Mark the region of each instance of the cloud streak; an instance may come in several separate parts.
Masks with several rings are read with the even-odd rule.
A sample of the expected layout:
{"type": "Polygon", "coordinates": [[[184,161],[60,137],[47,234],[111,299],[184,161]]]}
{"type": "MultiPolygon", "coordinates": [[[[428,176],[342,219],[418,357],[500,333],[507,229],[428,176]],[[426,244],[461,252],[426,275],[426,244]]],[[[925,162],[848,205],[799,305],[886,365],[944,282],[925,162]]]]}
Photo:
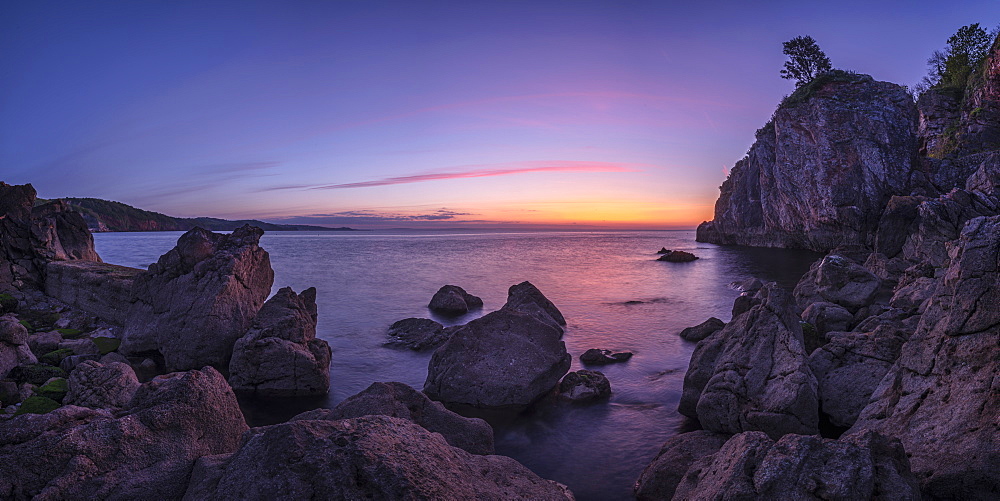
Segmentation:
{"type": "Polygon", "coordinates": [[[335,184],[286,186],[269,188],[268,190],[297,189],[324,190],[373,187],[400,184],[405,184],[441,180],[491,177],[539,172],[638,172],[639,164],[628,164],[594,161],[528,161],[511,164],[476,165],[467,166],[462,170],[454,170],[402,176],[390,177],[367,181],[335,184]]]}

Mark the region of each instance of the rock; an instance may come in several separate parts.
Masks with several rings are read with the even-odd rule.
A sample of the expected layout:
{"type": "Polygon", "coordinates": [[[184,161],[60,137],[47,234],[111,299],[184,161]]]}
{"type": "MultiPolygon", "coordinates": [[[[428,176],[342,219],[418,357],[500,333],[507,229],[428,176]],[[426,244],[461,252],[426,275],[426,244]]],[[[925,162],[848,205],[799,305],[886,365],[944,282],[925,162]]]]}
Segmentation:
{"type": "Polygon", "coordinates": [[[945,156],[948,146],[946,138],[946,131],[954,125],[960,118],[960,103],[953,94],[929,89],[921,94],[916,102],[919,113],[918,135],[920,139],[920,152],[933,158],[940,158],[945,156]]]}
{"type": "Polygon", "coordinates": [[[950,263],[941,283],[930,298],[915,333],[904,344],[899,358],[879,384],[848,435],[873,431],[900,438],[924,493],[930,498],[979,499],[995,497],[1000,488],[1000,430],[996,422],[1000,401],[996,376],[1000,370],[1000,310],[994,306],[1000,303],[1000,216],[975,218],[966,224],[958,241],[951,245],[950,263]]]}
{"type": "Polygon", "coordinates": [[[5,315],[9,313],[15,313],[19,306],[19,300],[10,294],[6,293],[0,293],[0,315],[5,315]]]}
{"type": "Polygon", "coordinates": [[[571,358],[561,340],[562,329],[553,324],[557,321],[548,311],[557,309],[531,285],[526,283],[512,287],[511,299],[499,310],[472,321],[456,332],[434,352],[429,363],[427,378],[423,390],[430,398],[448,403],[464,404],[484,408],[522,408],[532,403],[553,389],[571,365],[571,358]]]}
{"type": "Polygon", "coordinates": [[[228,458],[212,457],[199,461],[184,499],[215,499],[219,500],[270,499],[277,493],[293,493],[296,498],[351,499],[499,499],[562,500],[571,499],[557,483],[542,479],[509,457],[475,455],[449,445],[442,437],[406,420],[385,416],[367,416],[336,421],[318,420],[300,420],[254,429],[245,436],[241,448],[228,458]]]}
{"type": "Polygon", "coordinates": [[[699,325],[683,329],[680,333],[680,337],[684,340],[698,342],[719,330],[725,327],[726,323],[717,318],[712,317],[699,325]]]}
{"type": "Polygon", "coordinates": [[[735,299],[731,313],[731,318],[734,319],[750,310],[754,305],[759,304],[759,300],[755,299],[756,292],[752,293],[743,293],[735,299]]]}
{"type": "Polygon", "coordinates": [[[393,323],[388,330],[389,341],[385,345],[394,346],[401,346],[417,351],[421,351],[434,348],[445,342],[457,328],[446,328],[441,324],[432,320],[423,318],[408,318],[393,323]]]}
{"type": "Polygon", "coordinates": [[[531,315],[544,322],[553,325],[561,331],[561,327],[566,325],[565,319],[556,306],[547,298],[530,282],[526,281],[509,287],[507,303],[500,309],[531,315]]]}
{"type": "Polygon", "coordinates": [[[674,499],[878,499],[886,495],[893,499],[920,500],[920,495],[913,474],[909,471],[906,456],[898,441],[874,434],[854,440],[840,441],[816,437],[790,434],[775,442],[761,432],[746,432],[732,437],[714,454],[702,457],[691,465],[676,489],[674,499]]]}
{"type": "Polygon", "coordinates": [[[162,354],[167,370],[181,370],[210,365],[227,370],[235,341],[247,333],[255,316],[269,294],[273,278],[268,253],[257,245],[263,230],[246,225],[227,235],[214,233],[196,227],[180,237],[176,247],[162,256],[147,272],[137,275],[134,280],[133,294],[120,350],[123,354],[138,356],[153,353],[162,354]]]}
{"type": "Polygon", "coordinates": [[[28,346],[28,333],[24,326],[20,324],[13,315],[0,316],[0,378],[7,377],[12,370],[21,365],[37,363],[37,359],[28,346]]]}
{"type": "Polygon", "coordinates": [[[896,288],[890,302],[891,307],[917,312],[921,312],[922,306],[933,294],[938,284],[938,280],[926,277],[918,277],[904,286],[896,288]]]}
{"type": "Polygon", "coordinates": [[[106,321],[123,326],[127,321],[129,302],[135,277],[146,272],[144,270],[91,261],[59,261],[46,264],[45,293],[71,306],[97,316],[106,321]]]}
{"type": "Polygon", "coordinates": [[[904,87],[895,84],[875,81],[869,76],[832,72],[800,89],[778,107],[772,120],[756,133],[756,141],[744,159],[736,163],[727,179],[721,186],[713,220],[698,227],[697,240],[711,243],[774,247],[802,248],[824,252],[843,244],[864,244],[876,227],[883,209],[892,195],[907,195],[911,192],[910,175],[917,167],[917,109],[904,87]]]}
{"type": "Polygon", "coordinates": [[[463,288],[452,285],[444,285],[433,296],[428,306],[433,312],[445,315],[462,315],[473,309],[482,308],[483,304],[482,300],[476,296],[467,293],[463,288]]]}
{"type": "Polygon", "coordinates": [[[43,385],[38,388],[35,393],[36,395],[48,398],[62,405],[68,390],[68,384],[66,378],[52,378],[43,385]]]}
{"type": "Polygon", "coordinates": [[[100,355],[100,349],[91,338],[82,338],[80,339],[65,340],[59,344],[59,349],[70,349],[74,354],[81,355],[100,355]]]}
{"type": "Polygon", "coordinates": [[[103,364],[95,361],[86,361],[79,364],[70,374],[68,381],[68,392],[64,400],[65,404],[94,408],[102,408],[116,410],[126,407],[140,385],[135,373],[129,365],[122,363],[103,364]]]}
{"type": "Polygon", "coordinates": [[[59,345],[63,342],[63,336],[57,331],[43,332],[30,335],[28,340],[28,344],[31,350],[36,356],[40,356],[55,350],[59,349],[59,345]]]}
{"type": "Polygon", "coordinates": [[[597,400],[608,399],[611,395],[611,388],[610,383],[606,376],[602,373],[597,371],[581,370],[568,373],[559,384],[559,393],[561,397],[577,402],[588,402],[597,400]]]}
{"type": "Polygon", "coordinates": [[[689,252],[683,251],[676,250],[678,251],[669,251],[658,258],[657,261],[678,262],[691,262],[700,258],[689,252]]]}
{"type": "Polygon", "coordinates": [[[806,308],[801,317],[803,321],[807,322],[813,326],[820,337],[825,336],[828,332],[841,331],[848,331],[853,321],[853,315],[846,309],[838,305],[828,302],[818,302],[810,305],[806,308]]]}
{"type": "Polygon", "coordinates": [[[665,254],[671,252],[671,251],[666,249],[665,247],[661,247],[661,248],[658,252],[657,250],[657,254],[665,254]]]}
{"type": "Polygon", "coordinates": [[[39,364],[29,364],[25,365],[20,365],[11,369],[6,377],[19,383],[30,383],[34,385],[41,385],[53,377],[66,377],[66,372],[59,368],[47,365],[39,364]]]}
{"type": "Polygon", "coordinates": [[[685,377],[679,412],[699,420],[704,429],[722,433],[738,433],[743,431],[760,430],[775,438],[790,433],[818,434],[818,416],[817,383],[809,369],[799,319],[789,294],[774,284],[768,284],[755,295],[759,303],[718,331],[697,344],[685,377]]]}
{"type": "Polygon", "coordinates": [[[234,390],[270,397],[283,397],[323,395],[329,393],[330,383],[329,367],[332,355],[328,342],[316,338],[317,308],[315,303],[316,289],[310,288],[297,295],[287,287],[279,290],[259,311],[250,330],[234,345],[232,361],[229,366],[230,374],[229,381],[234,390]]]}
{"type": "Polygon", "coordinates": [[[63,358],[59,363],[59,368],[67,373],[71,372],[82,363],[88,361],[97,361],[102,358],[100,354],[96,353],[81,355],[73,355],[63,358]]]}
{"type": "Polygon", "coordinates": [[[743,293],[753,294],[764,287],[765,283],[759,279],[751,277],[747,279],[730,283],[730,287],[743,293]]]}
{"type": "Polygon", "coordinates": [[[635,496],[640,501],[654,501],[672,499],[676,489],[691,465],[696,461],[716,453],[732,435],[714,433],[708,431],[700,430],[673,436],[665,442],[656,456],[644,470],[634,485],[635,496]]]}
{"type": "Polygon", "coordinates": [[[813,264],[810,269],[800,280],[793,293],[798,306],[803,310],[813,303],[822,301],[834,303],[854,311],[872,303],[881,285],[880,279],[860,265],[846,257],[836,254],[830,254],[813,264]]]}
{"type": "Polygon", "coordinates": [[[619,352],[615,353],[610,350],[602,349],[589,349],[580,356],[580,360],[583,364],[596,365],[604,365],[614,363],[626,362],[634,355],[630,352],[619,352]]]}
{"type": "Polygon", "coordinates": [[[460,448],[470,453],[484,455],[494,454],[494,440],[492,427],[482,419],[464,417],[446,409],[442,404],[432,401],[425,395],[402,383],[391,382],[387,383],[374,383],[365,390],[343,401],[332,410],[324,409],[309,411],[295,417],[291,420],[310,420],[317,419],[336,420],[354,418],[369,415],[383,415],[409,420],[431,432],[440,433],[450,445],[460,448]]]}
{"type": "Polygon", "coordinates": [[[238,448],[240,435],[248,429],[235,398],[221,374],[211,368],[157,377],[139,387],[126,409],[114,415],[107,410],[66,405],[43,415],[21,415],[0,426],[0,497],[60,499],[136,499],[154,496],[164,499],[179,499],[185,491],[194,461],[201,456],[233,452],[238,448]]]}

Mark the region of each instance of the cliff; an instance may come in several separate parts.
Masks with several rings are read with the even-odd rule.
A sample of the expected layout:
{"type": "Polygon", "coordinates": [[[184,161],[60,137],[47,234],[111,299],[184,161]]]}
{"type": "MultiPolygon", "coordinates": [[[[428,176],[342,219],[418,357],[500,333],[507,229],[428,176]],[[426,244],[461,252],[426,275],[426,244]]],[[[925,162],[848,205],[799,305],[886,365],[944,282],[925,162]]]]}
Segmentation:
{"type": "Polygon", "coordinates": [[[1000,38],[983,64],[970,78],[965,89],[931,89],[914,102],[902,86],[843,71],[829,72],[799,89],[780,104],[771,121],[757,132],[756,140],[745,158],[737,163],[720,189],[713,220],[700,224],[696,240],[704,242],[766,247],[801,248],[825,252],[843,244],[873,247],[880,220],[893,196],[940,196],[955,188],[965,188],[966,181],[1000,144],[1000,38]]]}
{"type": "Polygon", "coordinates": [[[93,198],[65,198],[64,201],[76,212],[81,214],[92,232],[172,231],[186,231],[196,227],[200,227],[212,231],[232,231],[247,224],[258,227],[266,231],[354,231],[349,227],[334,228],[306,225],[288,225],[268,223],[256,220],[229,220],[205,217],[193,218],[178,218],[155,212],[139,209],[123,203],[93,198]]]}

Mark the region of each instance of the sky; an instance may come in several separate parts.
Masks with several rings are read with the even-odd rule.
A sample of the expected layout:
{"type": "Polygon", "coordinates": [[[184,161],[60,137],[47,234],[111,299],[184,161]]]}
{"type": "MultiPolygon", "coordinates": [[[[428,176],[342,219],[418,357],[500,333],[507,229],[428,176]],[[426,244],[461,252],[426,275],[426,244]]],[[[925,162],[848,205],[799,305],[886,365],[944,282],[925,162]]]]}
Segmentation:
{"type": "Polygon", "coordinates": [[[812,35],[836,67],[869,74],[878,79],[912,86],[926,73],[926,58],[962,25],[979,22],[992,28],[1000,19],[1000,0],[787,2],[707,1],[354,1],[81,1],[9,0],[0,3],[0,182],[33,184],[42,198],[97,197],[181,217],[202,216],[361,228],[417,227],[685,229],[711,218],[718,187],[794,83],[780,78],[782,42],[801,35],[812,35]]]}

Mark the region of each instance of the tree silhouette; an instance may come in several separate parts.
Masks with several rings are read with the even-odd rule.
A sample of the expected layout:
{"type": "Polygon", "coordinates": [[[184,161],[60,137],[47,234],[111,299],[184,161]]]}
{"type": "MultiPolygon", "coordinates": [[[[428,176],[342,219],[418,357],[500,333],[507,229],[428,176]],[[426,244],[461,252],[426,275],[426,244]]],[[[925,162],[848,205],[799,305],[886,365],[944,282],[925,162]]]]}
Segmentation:
{"type": "Polygon", "coordinates": [[[783,43],[783,53],[790,58],[784,63],[784,67],[781,71],[782,78],[796,80],[796,88],[804,85],[820,74],[832,69],[830,60],[810,36],[800,36],[783,43]]]}

